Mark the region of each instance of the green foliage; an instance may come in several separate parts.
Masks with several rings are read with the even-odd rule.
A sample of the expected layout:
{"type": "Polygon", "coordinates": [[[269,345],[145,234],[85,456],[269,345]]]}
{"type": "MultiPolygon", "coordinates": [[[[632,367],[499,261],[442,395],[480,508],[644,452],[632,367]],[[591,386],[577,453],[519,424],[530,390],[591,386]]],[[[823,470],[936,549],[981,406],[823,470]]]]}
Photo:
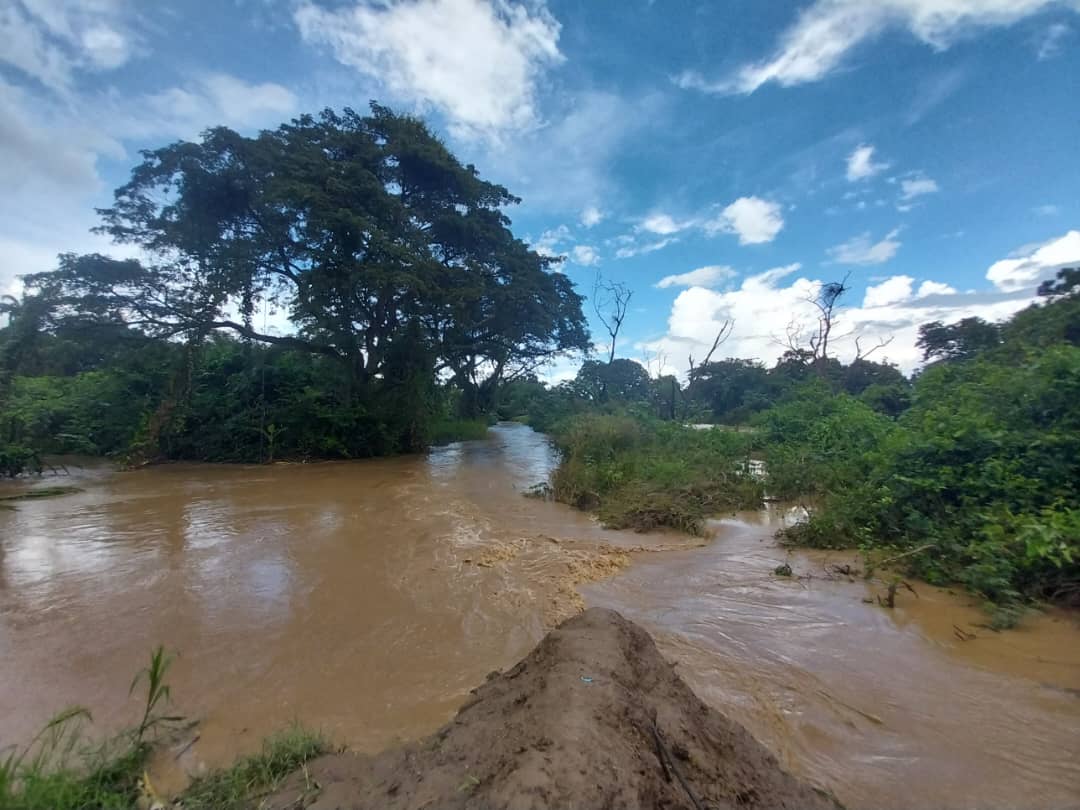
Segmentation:
{"type": "Polygon", "coordinates": [[[478,419],[442,418],[433,423],[430,430],[430,442],[435,445],[442,445],[457,441],[478,440],[485,438],[488,432],[489,425],[486,419],[478,419]]]}
{"type": "Polygon", "coordinates": [[[1058,327],[1070,317],[1077,300],[1066,297],[1027,309],[999,330],[1005,343],[929,366],[916,380],[909,408],[893,422],[848,399],[810,391],[762,416],[771,488],[781,495],[809,497],[817,506],[810,521],[787,532],[789,540],[820,546],[855,546],[911,553],[903,562],[915,573],[933,582],[960,582],[999,606],[1001,623],[1020,615],[1007,606],[1035,597],[1080,602],[1080,516],[1076,507],[1080,494],[1080,347],[1070,344],[1058,327]]]}
{"type": "Polygon", "coordinates": [[[144,678],[147,686],[141,721],[133,729],[101,742],[94,742],[86,736],[86,726],[92,719],[89,711],[81,707],[72,707],[56,715],[26,747],[10,749],[0,760],[0,808],[7,810],[129,810],[140,795],[140,780],[150,752],[147,735],[163,725],[180,719],[163,715],[158,710],[168,701],[170,690],[165,680],[171,659],[161,646],[153,651],[149,665],[137,675],[131,686],[132,693],[144,678]]]}
{"type": "Polygon", "coordinates": [[[551,491],[557,500],[596,511],[605,526],[646,530],[659,527],[670,527],[696,534],[703,530],[705,518],[718,512],[755,505],[761,502],[762,486],[747,472],[751,438],[746,434],[721,430],[698,431],[642,414],[621,414],[612,415],[586,414],[570,418],[556,427],[554,437],[564,456],[551,479],[551,491]]]}
{"type": "MultiPolygon", "coordinates": [[[[172,658],[160,646],[153,651],[149,665],[134,678],[132,692],[145,683],[142,720],[130,730],[99,743],[87,736],[87,725],[93,720],[88,709],[74,706],[56,715],[25,747],[0,750],[0,807],[4,810],[130,810],[141,799],[153,797],[145,775],[151,749],[149,739],[153,732],[179,719],[160,712],[171,696],[166,679],[172,658]]],[[[213,772],[195,781],[177,803],[190,810],[244,810],[255,806],[256,798],[279,785],[285,777],[313,758],[331,749],[324,737],[295,725],[265,740],[259,753],[242,759],[230,768],[213,772]]]]}
{"type": "MultiPolygon", "coordinates": [[[[266,739],[258,753],[241,759],[230,768],[196,779],[182,795],[182,805],[185,810],[249,810],[259,806],[256,798],[276,789],[288,775],[303,767],[306,762],[330,750],[330,746],[323,736],[298,726],[293,726],[266,739]]],[[[318,789],[313,783],[310,787],[313,793],[318,789]]]]}
{"type": "Polygon", "coordinates": [[[102,215],[102,232],[156,256],[155,265],[97,255],[62,254],[58,270],[26,276],[23,298],[0,300],[0,313],[11,320],[0,332],[0,471],[11,476],[32,468],[35,453],[130,453],[139,459],[176,458],[228,461],[270,461],[277,457],[360,457],[421,450],[429,443],[449,400],[464,420],[483,420],[496,409],[502,384],[526,375],[549,359],[589,348],[581,297],[553,259],[539,254],[513,235],[505,209],[519,201],[504,187],[482,180],[473,166],[463,164],[418,120],[374,104],[366,117],[349,110],[305,116],[250,138],[220,126],[206,131],[200,139],[148,150],[102,215]],[[266,326],[271,310],[286,314],[290,328],[279,331],[266,326]]]}

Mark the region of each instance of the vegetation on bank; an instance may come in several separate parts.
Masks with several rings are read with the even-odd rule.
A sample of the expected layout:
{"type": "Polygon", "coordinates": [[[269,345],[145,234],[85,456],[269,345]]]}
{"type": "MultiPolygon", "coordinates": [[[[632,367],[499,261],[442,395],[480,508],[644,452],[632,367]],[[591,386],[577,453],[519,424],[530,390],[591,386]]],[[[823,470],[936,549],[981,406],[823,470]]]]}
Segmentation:
{"type": "MultiPolygon", "coordinates": [[[[166,678],[172,660],[160,646],[153,652],[148,666],[137,675],[130,691],[141,690],[143,704],[140,721],[129,729],[101,742],[87,735],[91,712],[77,706],[57,714],[27,746],[0,750],[0,810],[126,810],[167,806],[155,792],[146,770],[157,737],[180,724],[182,717],[166,714],[171,695],[166,678]]],[[[176,804],[189,810],[249,810],[257,805],[257,798],[279,785],[282,780],[309,760],[331,749],[323,736],[295,726],[265,740],[259,753],[241,759],[231,767],[195,779],[176,804]]]]}
{"type": "Polygon", "coordinates": [[[953,325],[929,324],[922,329],[920,343],[930,364],[910,382],[901,377],[887,382],[865,359],[849,365],[786,357],[770,370],[737,361],[722,361],[696,369],[682,393],[692,418],[729,419],[739,412],[752,431],[695,430],[657,418],[670,403],[660,400],[655,379],[630,388],[609,385],[605,400],[589,395],[589,369],[561,390],[541,393],[532,408],[558,417],[549,428],[564,454],[550,485],[556,499],[595,510],[610,527],[668,526],[697,532],[705,515],[760,502],[761,485],[745,472],[751,453],[767,462],[769,495],[812,505],[809,519],[784,533],[789,542],[828,548],[857,548],[902,560],[912,573],[937,584],[960,583],[1001,607],[1038,599],[1080,604],[1080,285],[1075,271],[1066,270],[1043,288],[1044,299],[1000,326],[972,319],[953,325]],[[728,379],[716,393],[701,380],[728,379]]]}
{"type": "Polygon", "coordinates": [[[762,502],[763,492],[762,482],[750,474],[749,458],[752,436],[744,433],[724,431],[693,431],[673,422],[663,422],[643,412],[616,415],[586,414],[561,423],[554,436],[564,458],[551,477],[551,493],[557,500],[583,508],[594,509],[606,526],[644,531],[660,527],[670,527],[696,534],[702,533],[705,517],[728,510],[754,507],[762,502]]]}
{"type": "Polygon", "coordinates": [[[483,180],[472,165],[464,165],[418,120],[373,104],[367,116],[348,110],[301,117],[251,138],[217,126],[200,137],[147,151],[102,216],[99,231],[141,252],[142,260],[63,254],[55,271],[26,275],[22,297],[0,299],[0,404],[0,475],[35,472],[47,453],[114,454],[141,460],[269,461],[284,457],[354,458],[420,450],[434,441],[479,433],[476,424],[491,416],[502,388],[554,357],[587,350],[590,343],[579,295],[554,258],[538,253],[512,234],[505,210],[519,201],[504,187],[483,180]]]}

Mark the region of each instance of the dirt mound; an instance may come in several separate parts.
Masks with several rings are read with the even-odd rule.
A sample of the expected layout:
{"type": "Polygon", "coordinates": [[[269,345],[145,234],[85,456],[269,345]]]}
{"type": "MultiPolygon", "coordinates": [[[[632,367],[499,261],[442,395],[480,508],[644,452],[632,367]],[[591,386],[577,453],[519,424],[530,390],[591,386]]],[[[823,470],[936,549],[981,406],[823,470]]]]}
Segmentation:
{"type": "Polygon", "coordinates": [[[611,610],[593,608],[567,621],[553,631],[523,660],[505,673],[493,673],[449,724],[429,738],[373,756],[347,753],[321,758],[291,780],[268,805],[275,808],[307,807],[311,810],[399,810],[427,808],[511,808],[516,809],[565,808],[839,808],[831,797],[783,772],[776,759],[743,728],[701,702],[661,656],[648,633],[611,610]]]}

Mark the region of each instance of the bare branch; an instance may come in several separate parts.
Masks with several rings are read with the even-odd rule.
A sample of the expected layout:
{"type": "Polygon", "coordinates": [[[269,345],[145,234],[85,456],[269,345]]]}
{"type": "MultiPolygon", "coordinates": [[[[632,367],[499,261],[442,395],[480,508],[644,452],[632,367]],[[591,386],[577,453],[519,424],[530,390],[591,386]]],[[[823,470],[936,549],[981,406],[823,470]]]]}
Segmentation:
{"type": "Polygon", "coordinates": [[[633,292],[630,288],[621,282],[606,280],[598,273],[594,282],[593,297],[593,308],[611,338],[608,364],[615,360],[616,341],[626,315],[633,292]]]}

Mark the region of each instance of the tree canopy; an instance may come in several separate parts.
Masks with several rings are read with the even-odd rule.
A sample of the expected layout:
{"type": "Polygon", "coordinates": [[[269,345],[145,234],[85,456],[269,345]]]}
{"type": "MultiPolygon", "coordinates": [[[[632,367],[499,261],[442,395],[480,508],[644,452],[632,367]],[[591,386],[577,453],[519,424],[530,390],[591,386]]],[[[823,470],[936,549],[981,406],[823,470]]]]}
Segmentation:
{"type": "Polygon", "coordinates": [[[589,347],[581,299],[566,276],[554,271],[555,260],[538,254],[511,233],[504,208],[520,201],[501,186],[482,180],[473,166],[462,165],[421,121],[374,104],[366,117],[349,110],[302,117],[250,139],[223,127],[208,130],[198,142],[179,142],[147,152],[109,208],[99,210],[104,234],[143,249],[152,261],[116,260],[97,255],[62,257],[59,271],[27,277],[28,290],[51,297],[58,317],[127,324],[155,337],[200,340],[214,330],[229,331],[245,339],[325,356],[346,365],[355,390],[384,375],[397,346],[429,357],[431,374],[450,376],[464,392],[471,412],[490,406],[499,382],[531,371],[553,356],[589,347]],[[259,324],[269,310],[285,313],[291,329],[278,333],[259,324]]]}

